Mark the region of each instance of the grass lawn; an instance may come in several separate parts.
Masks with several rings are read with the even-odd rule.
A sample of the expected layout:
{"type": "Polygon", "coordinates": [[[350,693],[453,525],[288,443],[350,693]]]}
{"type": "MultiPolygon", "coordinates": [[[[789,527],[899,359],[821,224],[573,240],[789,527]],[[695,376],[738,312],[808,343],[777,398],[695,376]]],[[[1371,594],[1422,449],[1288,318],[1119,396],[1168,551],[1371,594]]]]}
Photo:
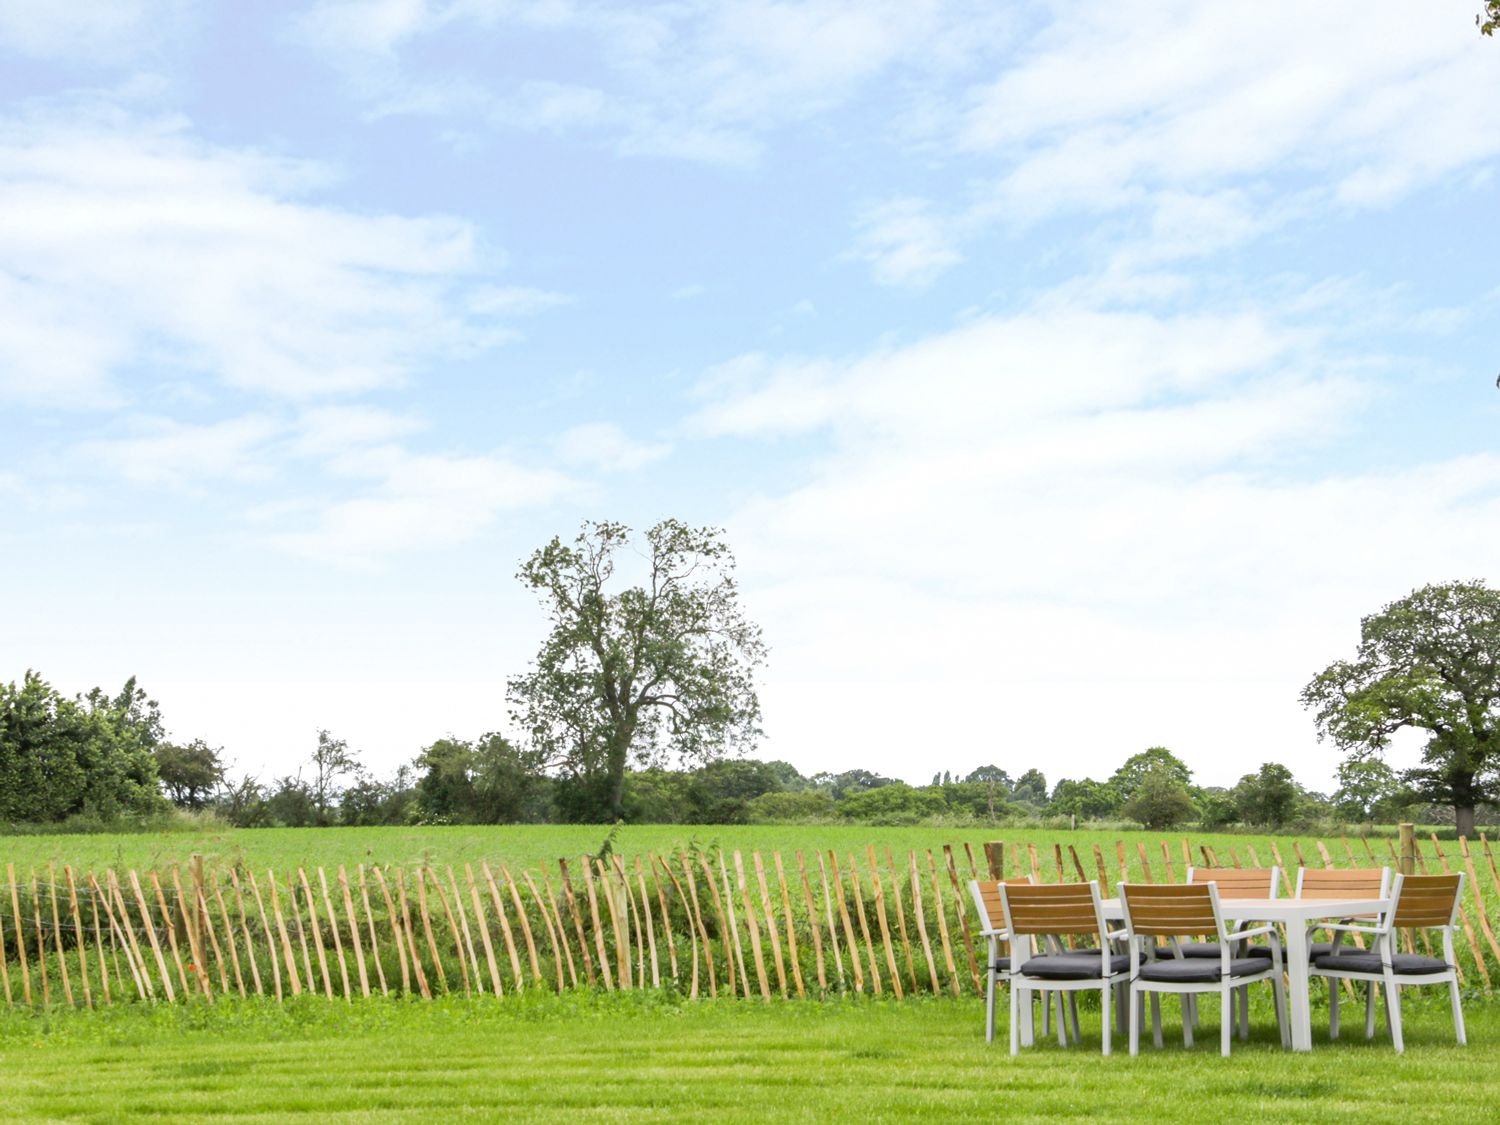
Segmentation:
{"type": "MultiPolygon", "coordinates": [[[[114,865],[142,869],[184,863],[196,852],[211,864],[243,863],[261,869],[304,865],[454,863],[502,860],[514,867],[529,867],[599,851],[610,829],[598,824],[357,828],[253,829],[0,837],[0,864],[13,863],[19,871],[54,863],[82,870],[114,865]]],[[[960,848],[966,841],[982,859],[981,843],[988,840],[1037,845],[1042,871],[1055,879],[1054,845],[1074,846],[1087,872],[1094,873],[1093,846],[1099,845],[1110,871],[1116,869],[1116,842],[1124,840],[1131,869],[1139,869],[1137,842],[1145,844],[1151,863],[1160,867],[1164,839],[1179,877],[1182,870],[1181,840],[1184,834],[996,827],[874,827],[866,825],[769,826],[765,825],[632,825],[619,828],[613,849],[627,858],[651,852],[664,853],[690,844],[731,849],[812,853],[820,849],[862,854],[869,843],[897,854],[949,844],[960,848]]],[[[1195,858],[1202,843],[1218,849],[1226,863],[1231,846],[1249,862],[1248,848],[1255,848],[1262,864],[1273,862],[1268,844],[1275,841],[1287,864],[1296,864],[1291,838],[1190,832],[1195,858]]],[[[1342,843],[1331,840],[1329,848],[1337,863],[1346,862],[1342,843]]],[[[1310,863],[1319,863],[1310,838],[1301,839],[1310,863]]],[[[1387,857],[1386,840],[1372,841],[1376,856],[1387,857]]],[[[1353,843],[1356,855],[1365,856],[1363,846],[1353,843]]]]}
{"type": "Polygon", "coordinates": [[[1063,1051],[1052,1042],[1010,1059],[1003,1041],[983,1043],[981,1004],[975,1000],[683,1003],[659,993],[581,994],[490,1001],[300,1003],[120,1007],[100,1012],[0,1013],[0,1121],[115,1121],[143,1115],[162,1122],[233,1116],[237,1121],[499,1119],[673,1120],[1004,1120],[1421,1122],[1481,1119],[1500,1099],[1500,1006],[1468,1002],[1470,1047],[1456,1047],[1444,1003],[1407,995],[1407,1054],[1397,1057],[1384,1040],[1326,1043],[1326,1013],[1315,1010],[1316,1049],[1294,1056],[1276,1047],[1268,1010],[1256,1010],[1256,1035],[1227,1061],[1218,1056],[1215,1006],[1206,1003],[1199,1047],[1184,1051],[1171,1013],[1166,1050],[1145,1049],[1141,1058],[1098,1055],[1098,1013],[1084,1013],[1085,1043],[1063,1051]]]}

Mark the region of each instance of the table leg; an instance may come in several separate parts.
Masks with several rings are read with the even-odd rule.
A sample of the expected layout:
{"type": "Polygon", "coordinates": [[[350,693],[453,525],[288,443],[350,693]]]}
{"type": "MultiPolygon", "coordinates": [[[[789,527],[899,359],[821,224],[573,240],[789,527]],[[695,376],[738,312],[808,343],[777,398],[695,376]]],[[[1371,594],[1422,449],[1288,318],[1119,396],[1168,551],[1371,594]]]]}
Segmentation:
{"type": "Polygon", "coordinates": [[[1293,1050],[1308,1051],[1312,1049],[1307,936],[1306,925],[1293,918],[1286,926],[1286,952],[1288,979],[1288,1013],[1291,1026],[1291,1046],[1293,1050]]]}

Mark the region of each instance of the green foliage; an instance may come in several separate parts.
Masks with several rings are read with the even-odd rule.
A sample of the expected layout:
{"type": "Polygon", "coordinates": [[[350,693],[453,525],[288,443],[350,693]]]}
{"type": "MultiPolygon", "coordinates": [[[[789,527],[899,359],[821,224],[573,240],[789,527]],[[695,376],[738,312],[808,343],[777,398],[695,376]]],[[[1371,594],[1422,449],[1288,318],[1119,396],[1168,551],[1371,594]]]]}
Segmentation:
{"type": "Polygon", "coordinates": [[[752,744],[759,734],[759,707],[752,676],[766,655],[760,629],[740,612],[732,554],[717,530],[692,528],[669,518],[645,532],[645,581],[612,593],[617,555],[630,546],[631,529],[613,522],[586,523],[570,546],[555,538],[523,563],[517,577],[542,598],[552,625],[530,672],[510,681],[511,716],[547,764],[586,784],[574,789],[574,798],[603,800],[602,813],[615,820],[624,814],[624,780],[628,763],[655,764],[670,759],[705,761],[752,744]]]}
{"type": "Polygon", "coordinates": [[[944,809],[944,801],[940,794],[928,789],[917,789],[903,783],[897,782],[851,795],[837,804],[836,809],[840,816],[873,824],[912,824],[924,818],[941,813],[944,809]]]}
{"type": "Polygon", "coordinates": [[[1128,801],[1148,774],[1154,770],[1164,770],[1185,788],[1191,783],[1192,773],[1188,766],[1164,747],[1156,745],[1129,757],[1111,776],[1109,783],[1115,790],[1122,802],[1128,801]]]}
{"type": "Polygon", "coordinates": [[[1165,765],[1159,764],[1147,770],[1134,787],[1134,792],[1121,808],[1122,814],[1151,830],[1167,829],[1192,819],[1196,812],[1190,793],[1176,771],[1165,765]]]}
{"type": "Polygon", "coordinates": [[[1220,789],[1209,789],[1201,792],[1197,801],[1199,812],[1199,822],[1202,828],[1209,830],[1218,829],[1237,822],[1240,818],[1239,808],[1233,794],[1220,789]]]}
{"type": "Polygon", "coordinates": [[[744,823],[749,819],[748,808],[750,802],[761,795],[778,791],[781,787],[779,772],[767,763],[749,759],[725,759],[709,763],[693,773],[687,790],[692,810],[690,819],[695,823],[716,824],[733,824],[744,823]]]}
{"type": "Polygon", "coordinates": [[[1064,779],[1056,783],[1048,809],[1049,813],[1083,819],[1102,819],[1117,815],[1123,802],[1118,789],[1113,785],[1089,779],[1077,780],[1064,779]]]}
{"type": "Polygon", "coordinates": [[[766,792],[751,800],[746,807],[747,822],[761,824],[765,823],[806,824],[830,819],[836,814],[836,806],[830,794],[816,790],[766,792]]]}
{"type": "Polygon", "coordinates": [[[204,808],[215,790],[224,779],[225,769],[220,757],[221,751],[211,747],[200,738],[186,744],[161,743],[154,752],[159,780],[169,799],[179,807],[195,809],[204,808]]]}
{"type": "Polygon", "coordinates": [[[1372,757],[1350,757],[1340,764],[1337,773],[1339,788],[1334,796],[1335,808],[1348,819],[1373,822],[1378,810],[1395,805],[1405,793],[1395,772],[1382,760],[1372,757]]]}
{"type": "Polygon", "coordinates": [[[498,733],[489,733],[476,742],[441,738],[422,751],[413,765],[422,773],[416,784],[416,806],[422,818],[439,822],[487,824],[531,822],[549,818],[550,781],[542,775],[540,753],[519,749],[498,733]]]}
{"type": "Polygon", "coordinates": [[[1493,36],[1496,31],[1500,29],[1500,0],[1484,0],[1484,8],[1475,18],[1476,24],[1484,35],[1493,36]]]}
{"type": "Polygon", "coordinates": [[[1277,763],[1264,763],[1255,774],[1246,774],[1232,791],[1240,818],[1247,823],[1276,829],[1290,822],[1298,811],[1300,791],[1289,769],[1277,763]]]}
{"type": "Polygon", "coordinates": [[[1475,805],[1500,800],[1500,608],[1500,593],[1478,581],[1426,586],[1361,620],[1361,640],[1354,661],[1335,661],[1309,683],[1301,694],[1304,705],[1315,710],[1319,737],[1330,737],[1348,754],[1361,757],[1379,755],[1396,731],[1408,728],[1428,733],[1421,767],[1407,771],[1401,779],[1422,798],[1454,806],[1460,832],[1472,835],[1475,805]]]}
{"type": "Polygon", "coordinates": [[[113,698],[96,689],[82,697],[67,700],[33,672],[28,672],[21,684],[0,685],[0,821],[21,822],[57,821],[82,812],[106,820],[128,815],[141,816],[160,812],[165,804],[158,790],[155,752],[162,734],[158,707],[130,679],[113,698]]]}

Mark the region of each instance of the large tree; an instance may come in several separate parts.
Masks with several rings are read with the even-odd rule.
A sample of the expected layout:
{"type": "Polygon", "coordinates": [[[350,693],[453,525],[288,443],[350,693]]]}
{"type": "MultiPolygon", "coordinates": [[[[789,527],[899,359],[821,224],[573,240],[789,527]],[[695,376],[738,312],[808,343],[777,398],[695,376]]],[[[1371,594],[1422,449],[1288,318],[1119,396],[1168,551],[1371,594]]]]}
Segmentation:
{"type": "Polygon", "coordinates": [[[1303,704],[1316,710],[1319,737],[1329,737],[1352,757],[1379,757],[1397,730],[1409,728],[1427,732],[1422,766],[1405,772],[1402,779],[1426,800],[1453,805],[1459,834],[1473,836],[1475,805],[1500,799],[1500,632],[1500,593],[1478,581],[1428,585],[1361,620],[1361,639],[1354,661],[1336,661],[1311,681],[1302,693],[1303,704]]]}
{"type": "Polygon", "coordinates": [[[649,764],[670,759],[706,761],[752,745],[759,733],[759,706],[752,676],[766,655],[760,629],[741,614],[732,555],[720,532],[667,519],[645,531],[642,550],[631,552],[632,530],[617,522],[587,522],[570,545],[555,538],[524,562],[517,577],[540,596],[549,613],[551,628],[531,671],[509,683],[512,719],[549,762],[593,792],[598,813],[618,820],[622,815],[627,762],[649,764]],[[640,582],[615,591],[617,561],[641,567],[640,582]]]}

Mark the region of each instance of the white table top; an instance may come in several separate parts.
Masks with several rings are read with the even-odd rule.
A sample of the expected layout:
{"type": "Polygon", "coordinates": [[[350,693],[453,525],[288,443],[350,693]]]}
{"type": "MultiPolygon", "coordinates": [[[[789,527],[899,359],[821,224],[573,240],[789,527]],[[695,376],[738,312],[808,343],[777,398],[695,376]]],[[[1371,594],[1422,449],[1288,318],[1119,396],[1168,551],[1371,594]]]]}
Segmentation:
{"type": "MultiPolygon", "coordinates": [[[[1222,898],[1220,902],[1221,915],[1227,920],[1243,921],[1288,922],[1332,918],[1343,918],[1383,913],[1389,905],[1389,900],[1377,898],[1353,900],[1305,898],[1222,898]]],[[[1113,919],[1124,919],[1123,909],[1120,898],[1112,898],[1101,901],[1106,917],[1113,919]]]]}

